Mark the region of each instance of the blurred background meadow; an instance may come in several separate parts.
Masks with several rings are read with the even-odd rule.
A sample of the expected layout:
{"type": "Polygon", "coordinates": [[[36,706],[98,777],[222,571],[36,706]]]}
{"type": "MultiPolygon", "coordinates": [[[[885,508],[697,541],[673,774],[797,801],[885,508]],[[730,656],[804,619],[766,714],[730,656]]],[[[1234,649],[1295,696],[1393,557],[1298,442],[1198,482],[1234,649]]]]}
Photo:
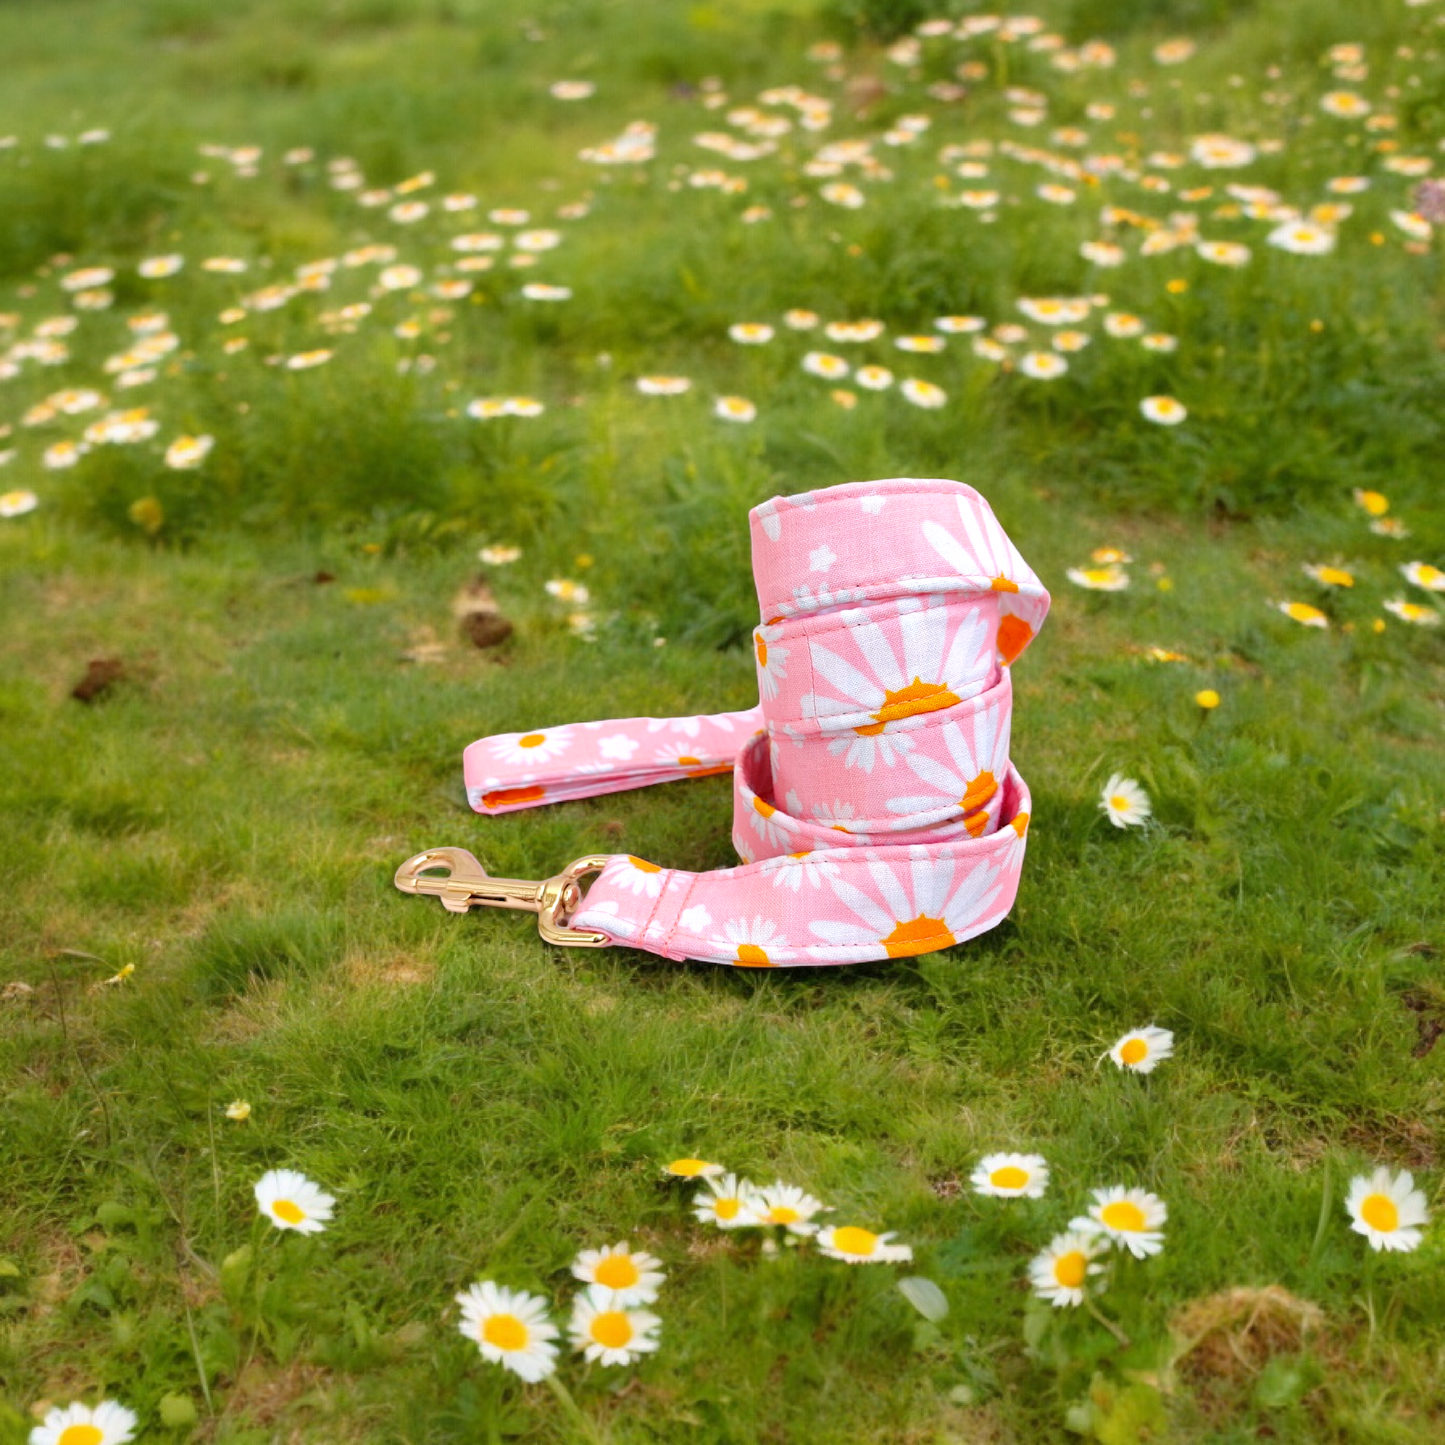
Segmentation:
{"type": "Polygon", "coordinates": [[[1445,4],[1397,0],[1042,0],[1019,13],[899,0],[503,4],[500,0],[15,0],[0,4],[0,600],[0,1443],[18,1445],[53,1404],[120,1399],[158,1440],[1239,1441],[1431,1441],[1445,1430],[1445,1237],[1437,1223],[1414,1252],[1376,1254],[1348,1225],[1347,1182],[1379,1165],[1409,1170],[1439,1214],[1445,1006],[1445,509],[1440,418],[1445,414],[1445,4]],[[466,809],[459,754],[481,735],[586,718],[723,711],[756,700],[746,508],[776,493],[907,474],[964,480],[982,491],[1056,602],[1017,674],[1012,753],[1035,795],[1029,859],[1011,920],[961,948],[887,965],[775,974],[544,947],[524,914],[453,915],[392,890],[395,864],[425,846],[462,844],[500,875],[541,879],[584,852],[628,852],[689,869],[731,865],[729,781],[719,777],[484,821],[466,809]],[[479,1277],[562,1300],[574,1253],[626,1238],[664,1261],[661,1349],[635,1369],[565,1364],[570,1397],[505,1376],[457,1332],[453,1295],[479,1277]],[[701,1226],[659,1166],[687,1154],[802,1185],[854,1223],[896,1230],[939,1295],[905,1296],[890,1268],[856,1269],[701,1226]],[[1142,1185],[1170,1207],[1163,1254],[1112,1273],[1099,1317],[1030,1300],[1026,1263],[1102,1184],[1142,1185]],[[337,1197],[326,1232],[294,1238],[257,1223],[253,1183],[298,1168],[337,1197]],[[968,1177],[983,1153],[1039,1152],[1053,1176],[1041,1200],[979,1198],[968,1177]],[[1151,1022],[1174,1031],[1176,1055],[1142,1078],[1099,1059],[1122,1031],[1151,1022]],[[1096,799],[1111,772],[1139,778],[1156,814],[1141,831],[1109,828],[1096,799]]]}

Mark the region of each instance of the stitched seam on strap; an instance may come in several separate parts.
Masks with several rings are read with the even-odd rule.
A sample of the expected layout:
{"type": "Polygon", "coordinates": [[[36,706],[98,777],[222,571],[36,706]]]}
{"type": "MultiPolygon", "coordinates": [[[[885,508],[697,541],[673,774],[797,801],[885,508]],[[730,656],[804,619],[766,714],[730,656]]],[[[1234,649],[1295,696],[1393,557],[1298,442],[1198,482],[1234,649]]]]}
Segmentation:
{"type": "MultiPolygon", "coordinates": [[[[675,912],[673,921],[668,931],[666,938],[662,940],[662,948],[665,953],[672,949],[674,939],[677,933],[681,917],[686,908],[701,875],[694,873],[692,879],[675,912]]],[[[663,894],[659,896],[659,906],[661,901],[661,897],[668,891],[664,885],[663,894]]],[[[670,870],[674,872],[679,870],[670,870]]]]}

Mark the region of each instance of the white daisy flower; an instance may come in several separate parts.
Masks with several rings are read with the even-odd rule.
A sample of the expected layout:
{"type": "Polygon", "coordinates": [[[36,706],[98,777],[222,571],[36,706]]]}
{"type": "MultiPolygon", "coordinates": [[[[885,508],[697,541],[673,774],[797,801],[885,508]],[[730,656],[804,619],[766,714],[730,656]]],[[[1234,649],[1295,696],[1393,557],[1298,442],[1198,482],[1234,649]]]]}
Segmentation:
{"type": "Polygon", "coordinates": [[[944,389],[928,381],[914,378],[906,378],[899,384],[899,390],[904,399],[923,409],[939,409],[947,403],[948,397],[944,389]]]}
{"type": "Polygon", "coordinates": [[[638,377],[635,388],[644,395],[671,396],[683,394],[689,390],[692,384],[689,378],[677,376],[657,375],[638,377]]]}
{"type": "Polygon", "coordinates": [[[901,351],[917,354],[937,354],[945,349],[946,343],[942,336],[926,335],[904,335],[895,338],[894,347],[901,351]]]}
{"type": "Polygon", "coordinates": [[[208,435],[196,436],[184,435],[179,437],[169,445],[165,454],[165,462],[168,467],[175,469],[192,469],[201,465],[214,446],[214,438],[208,435]]]}
{"type": "Polygon", "coordinates": [[[821,888],[826,881],[839,875],[838,865],[812,851],[805,851],[784,854],[764,860],[761,866],[763,873],[771,874],[774,887],[786,887],[794,893],[799,893],[805,883],[812,889],[821,888]]]}
{"type": "Polygon", "coordinates": [[[1408,582],[1425,590],[1445,594],[1445,570],[1420,561],[1413,561],[1401,566],[1400,571],[1408,582]]]}
{"type": "Polygon", "coordinates": [[[1046,1248],[1033,1259],[1029,1266],[1030,1283],[1036,1295],[1057,1308],[1076,1307],[1084,1302],[1087,1278],[1102,1273],[1104,1267],[1094,1259],[1102,1243],[1097,1236],[1080,1231],[1070,1231],[1054,1237],[1046,1248]]]}
{"type": "Polygon", "coordinates": [[[580,1293],[575,1302],[569,1332],[575,1348],[584,1354],[587,1360],[606,1366],[622,1366],[636,1363],[644,1354],[657,1350],[661,1319],[651,1312],[625,1308],[613,1292],[595,1285],[580,1293]]]}
{"type": "Polygon", "coordinates": [[[0,494],[0,519],[7,519],[21,516],[35,510],[39,504],[39,499],[33,491],[22,489],[16,489],[0,494]]]}
{"type": "Polygon", "coordinates": [[[1069,1228],[1097,1236],[1107,1236],[1113,1243],[1128,1250],[1136,1258],[1142,1259],[1162,1252],[1164,1240],[1163,1227],[1167,1218],[1167,1206],[1156,1195],[1141,1189],[1115,1186],[1095,1190],[1088,1214],[1070,1221],[1069,1228]]]}
{"type": "Polygon", "coordinates": [[[671,1161],[662,1166],[663,1173],[669,1177],[686,1180],[707,1179],[715,1178],[725,1173],[725,1167],[721,1164],[707,1161],[693,1157],[683,1157],[671,1161]]]}
{"type": "Polygon", "coordinates": [[[624,855],[621,861],[615,860],[609,871],[609,883],[617,884],[629,891],[648,898],[657,898],[661,891],[663,870],[661,866],[633,855],[624,855]]]}
{"type": "Polygon", "coordinates": [[[178,254],[170,254],[143,259],[138,263],[137,270],[139,275],[146,279],[159,279],[175,275],[184,267],[184,257],[178,254]]]}
{"type": "Polygon", "coordinates": [[[984,1156],[975,1168],[970,1179],[974,1192],[981,1195],[1005,1198],[1041,1198],[1049,1183],[1049,1169],[1045,1159],[1037,1154],[997,1153],[984,1156]]]}
{"type": "Polygon", "coordinates": [[[812,1223],[813,1216],[828,1209],[823,1203],[796,1186],[777,1181],[773,1185],[758,1189],[756,1197],[756,1207],[761,1224],[781,1227],[796,1235],[812,1235],[819,1227],[812,1223]]]}
{"type": "Polygon", "coordinates": [[[1113,312],[1106,315],[1104,325],[1105,332],[1112,337],[1123,339],[1137,337],[1144,333],[1147,324],[1142,318],[1130,313],[1113,312]]]}
{"type": "Polygon", "coordinates": [[[895,1232],[877,1233],[853,1225],[823,1227],[816,1236],[819,1252],[831,1258],[851,1264],[872,1263],[908,1263],[914,1255],[910,1246],[889,1243],[895,1236],[895,1232]]]}
{"type": "Polygon", "coordinates": [[[571,743],[570,729],[563,728],[503,735],[489,740],[490,753],[499,761],[516,766],[542,763],[564,752],[571,743]]]}
{"type": "Polygon", "coordinates": [[[849,374],[849,365],[843,358],[827,353],[814,351],[810,351],[805,354],[801,364],[803,369],[810,374],[829,380],[841,380],[849,374]]]}
{"type": "Polygon", "coordinates": [[[884,391],[893,384],[893,373],[887,368],[880,365],[866,365],[857,369],[854,375],[854,380],[859,386],[872,391],[884,391]]]}
{"type": "Polygon", "coordinates": [[[1114,826],[1121,829],[1133,826],[1143,826],[1153,812],[1149,797],[1134,779],[1115,773],[1110,776],[1102,791],[1099,806],[1114,826]]]}
{"type": "Polygon", "coordinates": [[[84,445],[67,440],[54,443],[46,448],[42,455],[43,464],[47,470],[63,470],[75,466],[88,448],[84,445]]]}
{"type": "Polygon", "coordinates": [[[133,1438],[138,1421],[136,1414],[113,1400],[105,1400],[93,1408],[77,1402],[64,1407],[52,1407],[29,1434],[29,1445],[122,1445],[133,1438]]]}
{"type": "Polygon", "coordinates": [[[730,395],[718,397],[714,405],[714,414],[721,419],[738,423],[750,423],[756,419],[757,413],[756,405],[745,398],[730,395]]]}
{"type": "Polygon", "coordinates": [[[1171,1031],[1151,1025],[1125,1033],[1108,1051],[1108,1055],[1119,1068],[1132,1070],[1139,1073],[1149,1073],[1162,1061],[1173,1055],[1173,1035],[1171,1031]]]}
{"type": "Polygon", "coordinates": [[[1031,351],[1024,354],[1018,364],[1019,371],[1024,375],[1033,379],[1052,380],[1068,372],[1068,362],[1062,357],[1053,352],[1031,351]]]}
{"type": "Polygon", "coordinates": [[[1310,604],[1294,601],[1280,601],[1272,604],[1276,609],[1291,619],[1302,625],[1323,630],[1328,628],[1329,620],[1324,612],[1310,604]]]}
{"type": "Polygon", "coordinates": [[[1118,565],[1109,564],[1091,568],[1066,568],[1066,576],[1073,584],[1088,590],[1098,590],[1112,592],[1124,590],[1129,586],[1129,575],[1118,565]]]}
{"type": "Polygon", "coordinates": [[[650,1303],[655,1300],[666,1276],[659,1268],[661,1261],[643,1251],[631,1251],[626,1240],[615,1245],[580,1252],[571,1267],[572,1276],[588,1285],[595,1285],[608,1290],[619,1307],[650,1303]]]}
{"type": "Polygon", "coordinates": [[[395,264],[384,268],[378,275],[378,282],[383,289],[390,291],[408,290],[419,285],[423,278],[423,274],[419,268],[408,264],[395,264]]]}
{"type": "Polygon", "coordinates": [[[998,795],[1001,780],[1007,771],[1010,715],[1007,706],[992,705],[976,710],[970,724],[946,723],[940,733],[954,767],[947,767],[941,759],[921,753],[909,753],[904,760],[917,777],[934,790],[933,794],[910,794],[889,798],[887,804],[888,811],[906,818],[938,812],[943,806],[960,811],[970,835],[978,838],[992,825],[988,806],[998,795]]]}
{"type": "Polygon", "coordinates": [[[547,1301],[540,1296],[509,1290],[490,1281],[477,1282],[455,1297],[461,1308],[460,1333],[477,1343],[484,1359],[511,1370],[527,1383],[536,1383],[554,1372],[559,1349],[552,1342],[560,1333],[547,1317],[547,1301]]]}
{"type": "Polygon", "coordinates": [[[1358,1176],[1352,1179],[1345,1207],[1351,1218],[1351,1230],[1365,1236],[1374,1250],[1409,1251],[1418,1247],[1422,1240],[1422,1230],[1430,1220],[1424,1193],[1415,1188],[1412,1173],[1403,1170],[1395,1174],[1381,1165],[1370,1176],[1358,1176]]]}
{"type": "Polygon", "coordinates": [[[947,334],[967,334],[981,331],[987,325],[986,318],[975,316],[945,316],[936,318],[933,324],[938,331],[947,334]]]}
{"type": "MultiPolygon", "coordinates": [[[[1439,626],[1441,614],[1433,608],[1401,598],[1393,598],[1384,600],[1382,605],[1394,615],[1405,621],[1414,625],[1439,626]]],[[[1,509],[0,515],[5,515],[1,509]]]]}
{"type": "Polygon", "coordinates": [[[910,846],[908,873],[901,878],[887,864],[873,864],[866,879],[860,875],[856,884],[842,877],[831,880],[832,891],[857,920],[819,919],[810,923],[810,930],[825,946],[813,950],[816,956],[832,961],[860,961],[877,956],[880,948],[893,959],[946,949],[987,928],[1000,916],[1000,868],[981,863],[957,875],[952,859],[931,857],[931,850],[921,844],[910,846]]]}
{"type": "Polygon", "coordinates": [[[1212,263],[1233,268],[1242,267],[1250,261],[1252,252],[1248,246],[1240,243],[1225,241],[1209,241],[1201,240],[1195,243],[1196,253],[1203,259],[1212,263]]]}
{"type": "Polygon", "coordinates": [[[778,931],[776,923],[758,914],[751,919],[743,918],[728,920],[724,925],[724,935],[736,949],[736,965],[746,967],[773,967],[768,950],[787,946],[786,940],[778,931]]]}
{"type": "Polygon", "coordinates": [[[714,1224],[723,1229],[759,1227],[756,1186],[729,1173],[720,1177],[707,1178],[703,1188],[694,1198],[694,1216],[700,1222],[714,1224]]]}
{"type": "Polygon", "coordinates": [[[761,345],[770,342],[774,335],[774,328],[766,323],[752,322],[742,322],[731,325],[728,329],[728,335],[734,342],[744,345],[761,345]]]}
{"type": "Polygon", "coordinates": [[[301,1173],[291,1170],[272,1170],[264,1174],[254,1187],[254,1194],[261,1212],[278,1228],[292,1230],[305,1234],[321,1233],[332,1216],[335,1199],[301,1173]]]}
{"type": "Polygon", "coordinates": [[[1333,251],[1335,244],[1335,233],[1328,228],[1313,222],[1301,220],[1291,220],[1275,228],[1266,238],[1269,244],[1292,254],[1303,255],[1324,255],[1333,251]]]}
{"type": "Polygon", "coordinates": [[[1146,420],[1160,425],[1175,426],[1184,421],[1188,415],[1186,407],[1174,398],[1165,394],[1144,398],[1140,404],[1140,411],[1146,420]]]}

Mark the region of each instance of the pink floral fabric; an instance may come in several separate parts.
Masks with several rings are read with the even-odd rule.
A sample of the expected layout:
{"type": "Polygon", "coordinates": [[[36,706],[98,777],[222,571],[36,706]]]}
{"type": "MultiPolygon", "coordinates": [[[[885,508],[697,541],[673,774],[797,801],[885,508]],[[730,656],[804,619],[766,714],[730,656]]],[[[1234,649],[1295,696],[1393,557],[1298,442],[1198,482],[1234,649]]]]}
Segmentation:
{"type": "Polygon", "coordinates": [[[946,480],[894,479],[855,483],[765,502],[750,513],[760,620],[753,636],[761,702],[753,710],[682,718],[639,718],[557,726],[481,739],[463,755],[468,798],[477,811],[493,814],[727,770],[734,782],[733,844],[744,863],[700,875],[617,854],[594,881],[572,924],[661,955],[751,966],[833,964],[909,956],[948,947],[993,927],[1008,913],[1017,892],[1031,807],[1027,786],[1009,761],[1012,689],[1009,667],[1036,636],[1050,597],[974,489],[946,480]]]}

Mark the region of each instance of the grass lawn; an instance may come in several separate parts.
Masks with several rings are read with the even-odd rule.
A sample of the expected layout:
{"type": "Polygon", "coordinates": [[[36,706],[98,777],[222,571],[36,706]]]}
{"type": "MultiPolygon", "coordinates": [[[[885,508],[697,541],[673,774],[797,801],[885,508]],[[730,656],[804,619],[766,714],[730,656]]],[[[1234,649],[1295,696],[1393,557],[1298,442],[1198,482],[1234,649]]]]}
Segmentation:
{"type": "Polygon", "coordinates": [[[1445,5],[1040,0],[1038,31],[914,37],[909,5],[498,4],[498,0],[73,0],[1,7],[0,368],[0,542],[0,1445],[19,1445],[53,1405],[122,1401],[147,1441],[900,1441],[1432,1442],[1445,1430],[1445,1235],[1437,1218],[1412,1252],[1373,1252],[1344,1209],[1352,1177],[1405,1168],[1440,1215],[1445,1011],[1445,631],[1438,594],[1401,576],[1404,564],[1445,565],[1441,243],[1415,187],[1445,166],[1445,5]],[[475,737],[553,722],[739,709],[756,701],[746,509],[773,494],[898,474],[977,485],[1055,597],[1050,620],[1016,670],[1013,755],[1036,805],[1019,903],[1005,925],[956,949],[881,965],[768,973],[542,945],[526,914],[455,915],[392,889],[395,865],[423,847],[462,844],[500,875],[541,879],[586,852],[628,852],[687,869],[731,866],[729,780],[718,777],[485,820],[466,807],[459,754],[475,737]],[[491,1366],[458,1330],[454,1295],[479,1278],[544,1295],[565,1327],[577,1251],[626,1240],[663,1260],[661,1348],[634,1368],[589,1366],[566,1348],[551,1389],[491,1366]],[[807,1188],[843,1223],[896,1231],[913,1263],[853,1269],[790,1243],[701,1224],[661,1164],[690,1154],[807,1188]],[[1168,1203],[1165,1248],[1145,1261],[1115,1251],[1086,1308],[1053,1310],[1030,1295],[1027,1264],[1106,1185],[1144,1187],[1168,1203]],[[258,1219],[253,1185],[272,1168],[298,1169],[336,1197],[328,1229],[304,1238],[258,1219]],[[984,1153],[1038,1152],[1052,1173],[1042,1199],[982,1198],[969,1178],[984,1153]],[[487,650],[458,635],[452,598],[482,571],[515,632],[487,650]],[[1104,1056],[1121,1033],[1151,1022],[1173,1031],[1175,1055],[1141,1077],[1104,1056]],[[1144,785],[1155,817],[1139,831],[1110,828],[1098,792],[1116,770],[1144,785]],[[789,308],[886,325],[864,345],[788,327],[789,308]],[[601,166],[578,153],[651,122],[655,159],[601,166]],[[1070,342],[1017,301],[1088,297],[1070,342]],[[1072,585],[1100,547],[1125,554],[1123,591],[1072,585]],[[1256,148],[1238,168],[1205,165],[1190,146],[1217,134],[1256,148]],[[1295,254],[1267,237],[1296,222],[1324,235],[1319,254],[1295,254]],[[1139,402],[1162,394],[1188,408],[1181,425],[1152,425],[1139,402]],[[70,694],[98,659],[119,663],[90,702],[70,694]],[[686,395],[639,395],[640,375],[687,376],[686,395]],[[849,379],[806,373],[806,351],[841,355],[849,379]],[[943,388],[936,411],[904,400],[904,377],[943,388]],[[194,467],[164,457],[181,436],[211,438],[194,467]],[[1242,265],[1209,260],[1195,240],[1248,246],[1242,265]],[[1057,381],[1030,378],[1034,350],[1068,360],[1057,381]],[[748,425],[714,415],[720,394],[757,406],[748,425]],[[729,340],[740,321],[776,328],[764,346],[729,340]],[[587,99],[555,99],[557,80],[594,81],[587,99]],[[182,270],[146,278],[137,263],[174,254],[182,270]],[[516,562],[482,565],[481,547],[520,547],[516,562]],[[893,344],[931,333],[941,354],[893,344]]]}

